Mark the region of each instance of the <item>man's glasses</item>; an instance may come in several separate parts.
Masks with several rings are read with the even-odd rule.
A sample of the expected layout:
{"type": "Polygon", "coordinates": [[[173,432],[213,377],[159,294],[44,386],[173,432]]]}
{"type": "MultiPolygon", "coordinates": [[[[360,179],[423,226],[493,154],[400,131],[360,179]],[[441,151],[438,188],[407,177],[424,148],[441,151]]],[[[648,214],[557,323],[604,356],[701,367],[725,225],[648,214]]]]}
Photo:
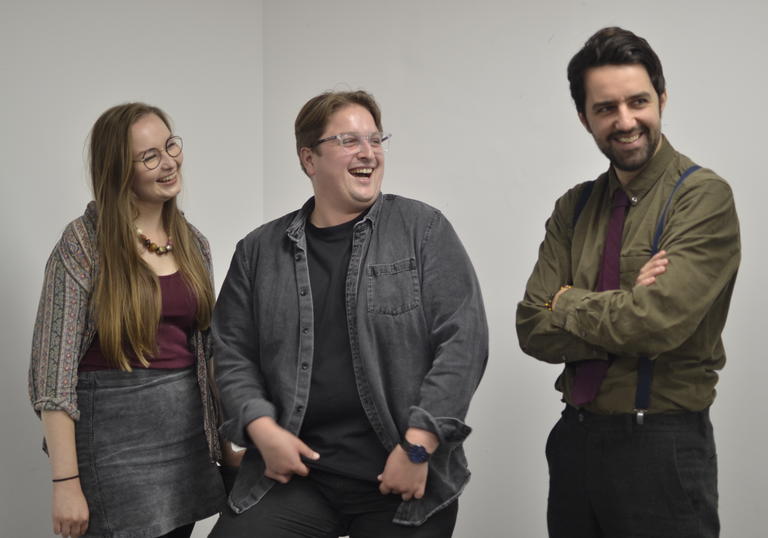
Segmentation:
{"type": "Polygon", "coordinates": [[[311,147],[313,148],[324,142],[335,141],[341,148],[350,153],[354,153],[360,151],[364,142],[368,143],[374,153],[382,153],[387,151],[391,134],[380,132],[374,132],[367,135],[356,133],[343,133],[323,138],[315,142],[311,147]]]}
{"type": "MultiPolygon", "coordinates": [[[[158,167],[161,161],[161,150],[156,148],[152,148],[143,152],[140,159],[135,160],[132,162],[142,162],[148,170],[153,170],[158,167]]],[[[177,157],[182,152],[183,144],[182,138],[179,136],[170,136],[165,143],[165,152],[171,157],[177,157]]]]}

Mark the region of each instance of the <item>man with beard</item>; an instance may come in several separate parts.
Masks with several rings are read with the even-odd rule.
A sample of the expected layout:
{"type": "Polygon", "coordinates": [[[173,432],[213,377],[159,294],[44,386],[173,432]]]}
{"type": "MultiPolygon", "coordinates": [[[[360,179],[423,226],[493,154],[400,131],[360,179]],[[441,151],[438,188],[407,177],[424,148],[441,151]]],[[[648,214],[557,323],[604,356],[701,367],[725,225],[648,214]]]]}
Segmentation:
{"type": "Polygon", "coordinates": [[[715,397],[715,385],[726,358],[721,338],[740,259],[739,227],[731,190],[723,179],[674,150],[661,131],[661,114],[668,99],[660,60],[645,40],[621,28],[604,28],[591,37],[568,65],[568,79],[580,120],[610,162],[609,170],[593,181],[575,186],[557,201],[524,296],[517,309],[517,330],[522,350],[541,361],[566,365],[556,384],[567,406],[548,438],[546,451],[550,475],[548,523],[550,537],[650,536],[655,537],[718,537],[716,452],[708,410],[715,397]]]}

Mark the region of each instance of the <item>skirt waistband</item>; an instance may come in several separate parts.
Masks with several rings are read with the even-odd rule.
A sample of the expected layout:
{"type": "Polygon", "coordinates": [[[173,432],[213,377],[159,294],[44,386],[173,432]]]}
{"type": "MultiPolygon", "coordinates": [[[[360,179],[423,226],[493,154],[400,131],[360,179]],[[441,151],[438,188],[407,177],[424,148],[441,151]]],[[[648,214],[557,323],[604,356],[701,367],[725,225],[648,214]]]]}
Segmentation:
{"type": "Polygon", "coordinates": [[[110,388],[138,386],[148,384],[159,384],[176,381],[190,375],[196,375],[193,367],[178,369],[154,369],[150,368],[136,369],[130,372],[115,369],[79,372],[77,388],[79,390],[99,387],[110,388]]]}

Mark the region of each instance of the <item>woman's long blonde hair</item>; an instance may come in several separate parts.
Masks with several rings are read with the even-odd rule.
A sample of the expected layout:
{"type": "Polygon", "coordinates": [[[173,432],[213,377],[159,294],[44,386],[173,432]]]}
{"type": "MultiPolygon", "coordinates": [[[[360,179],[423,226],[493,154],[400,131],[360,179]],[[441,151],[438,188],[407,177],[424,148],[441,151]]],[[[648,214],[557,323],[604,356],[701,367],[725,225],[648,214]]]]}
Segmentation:
{"type": "MultiPolygon", "coordinates": [[[[111,365],[122,370],[131,371],[131,359],[126,352],[131,351],[143,366],[148,366],[148,358],[157,352],[157,332],[162,306],[159,278],[140,257],[136,232],[133,223],[138,214],[132,187],[134,163],[130,132],[132,125],[144,115],[156,114],[172,132],[168,117],[161,109],[142,103],[128,103],[113,107],[103,113],[93,126],[90,138],[90,170],[94,195],[98,211],[97,226],[97,244],[99,267],[91,307],[94,313],[102,354],[111,365]]],[[[196,320],[199,329],[203,330],[209,327],[214,300],[214,294],[205,261],[193,235],[174,198],[166,202],[163,209],[163,222],[167,232],[173,239],[173,253],[181,275],[197,300],[196,320]]]]}

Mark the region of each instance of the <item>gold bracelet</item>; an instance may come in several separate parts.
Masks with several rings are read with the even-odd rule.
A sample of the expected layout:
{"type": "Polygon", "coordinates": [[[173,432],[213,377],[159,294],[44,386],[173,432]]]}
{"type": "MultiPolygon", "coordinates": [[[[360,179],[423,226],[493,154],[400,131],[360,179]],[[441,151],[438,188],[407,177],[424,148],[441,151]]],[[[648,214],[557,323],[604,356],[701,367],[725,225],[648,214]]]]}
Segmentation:
{"type": "Polygon", "coordinates": [[[552,304],[554,300],[555,295],[559,293],[564,290],[573,288],[573,286],[568,284],[566,285],[561,285],[557,293],[548,301],[544,303],[544,307],[549,311],[553,311],[553,306],[552,304]]]}

